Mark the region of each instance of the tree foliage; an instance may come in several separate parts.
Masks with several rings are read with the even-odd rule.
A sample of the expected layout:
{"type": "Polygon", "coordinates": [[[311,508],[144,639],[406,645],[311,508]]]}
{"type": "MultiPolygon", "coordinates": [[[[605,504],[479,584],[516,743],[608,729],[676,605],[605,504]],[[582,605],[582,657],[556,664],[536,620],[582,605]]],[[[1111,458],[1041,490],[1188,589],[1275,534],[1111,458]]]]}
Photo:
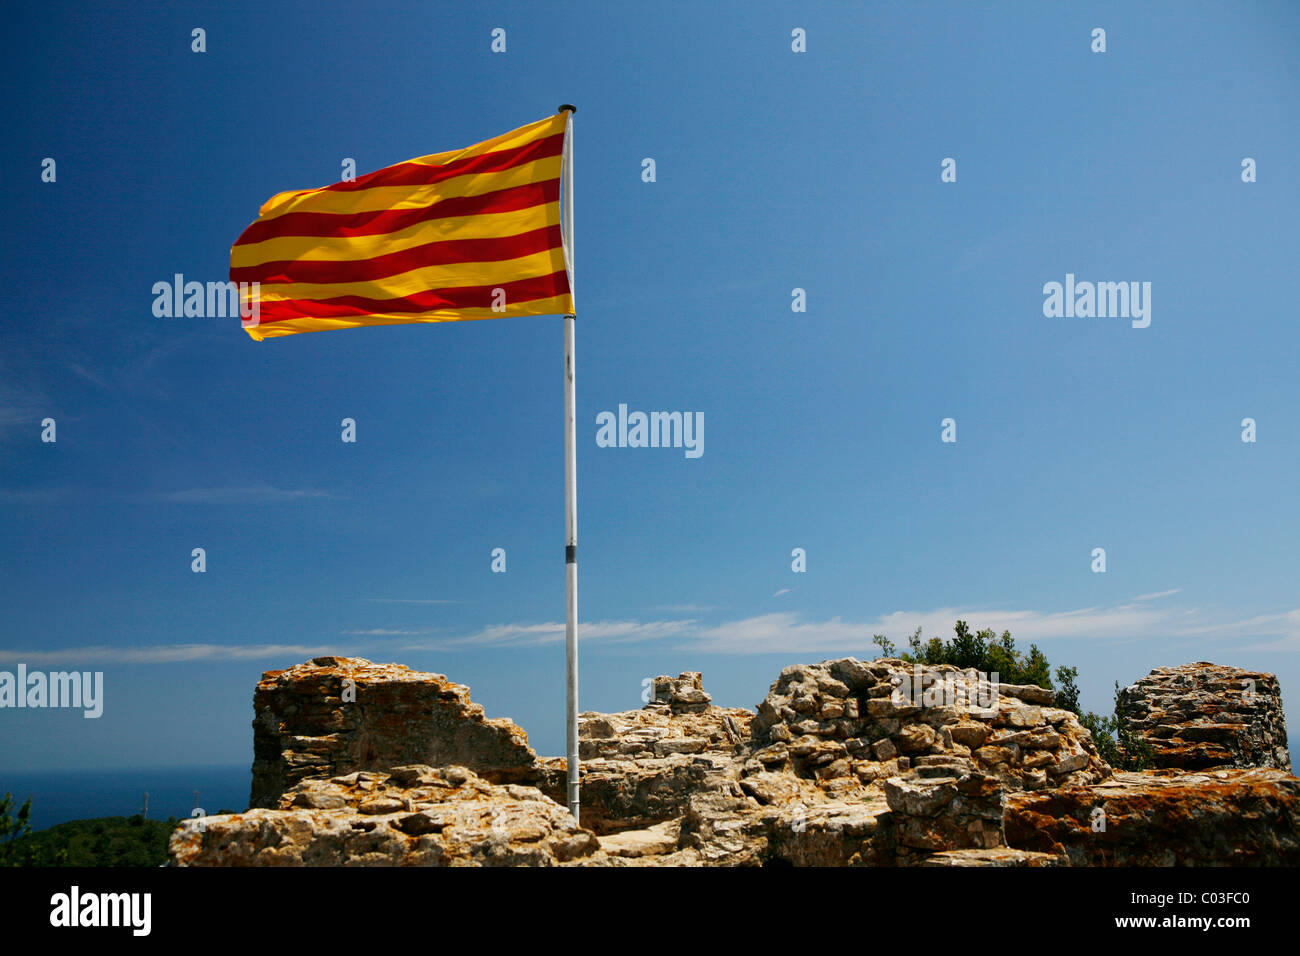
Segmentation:
{"type": "MultiPolygon", "coordinates": [[[[1116,770],[1140,770],[1150,768],[1153,763],[1153,751],[1148,743],[1130,730],[1119,704],[1121,689],[1117,681],[1114,686],[1114,712],[1109,717],[1090,712],[1080,712],[1077,688],[1073,688],[1072,706],[1067,707],[1079,717],[1080,721],[1090,732],[1099,755],[1116,770]]],[[[1072,668],[1058,668],[1058,677],[1067,671],[1071,687],[1078,670],[1072,668]]]]}
{"type": "MultiPolygon", "coordinates": [[[[39,831],[26,833],[8,842],[4,849],[6,864],[12,866],[68,866],[103,867],[160,866],[166,862],[168,839],[178,824],[176,819],[151,820],[137,814],[130,817],[106,817],[70,821],[39,831]]],[[[6,818],[0,815],[0,828],[6,818]]]]}
{"type": "Polygon", "coordinates": [[[14,799],[11,793],[7,793],[0,801],[0,865],[12,865],[13,849],[15,842],[30,830],[30,821],[32,800],[30,796],[18,809],[16,815],[12,811],[14,799]]]}
{"type": "Polygon", "coordinates": [[[1115,711],[1108,717],[1080,710],[1077,667],[1059,666],[1054,670],[1059,687],[1053,686],[1051,665],[1036,645],[1031,644],[1027,655],[1018,650],[1009,632],[1004,630],[999,638],[991,628],[972,633],[964,620],[955,623],[955,636],[947,642],[936,637],[923,641],[920,627],[908,638],[909,651],[899,654],[895,645],[883,635],[874,635],[873,642],[885,657],[898,657],[907,662],[928,665],[948,664],[997,675],[1001,683],[1032,684],[1056,691],[1056,706],[1074,713],[1090,732],[1101,758],[1119,770],[1139,770],[1151,767],[1153,755],[1150,746],[1129,728],[1118,705],[1121,687],[1115,682],[1115,711]]]}
{"type": "Polygon", "coordinates": [[[1050,665],[1046,657],[1036,645],[1031,644],[1028,653],[1018,650],[1009,631],[1004,630],[1000,637],[990,628],[972,633],[965,621],[958,620],[954,626],[955,636],[946,642],[937,636],[923,642],[920,627],[908,638],[909,650],[897,655],[896,646],[881,634],[872,639],[886,657],[898,656],[906,662],[927,665],[952,665],[964,669],[971,668],[987,674],[997,673],[999,682],[1014,684],[1032,684],[1053,690],[1050,665]]]}

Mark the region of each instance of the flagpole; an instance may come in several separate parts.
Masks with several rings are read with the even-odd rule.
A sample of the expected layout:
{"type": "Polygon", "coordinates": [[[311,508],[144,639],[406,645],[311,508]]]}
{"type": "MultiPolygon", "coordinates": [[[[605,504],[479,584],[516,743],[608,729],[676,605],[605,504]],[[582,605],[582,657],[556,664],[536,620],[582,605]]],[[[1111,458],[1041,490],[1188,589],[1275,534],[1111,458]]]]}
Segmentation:
{"type": "MultiPolygon", "coordinates": [[[[575,820],[579,820],[578,663],[577,625],[577,569],[576,424],[575,365],[574,347],[576,314],[564,315],[565,375],[565,451],[566,537],[565,560],[566,589],[566,683],[567,791],[569,809],[575,820]]],[[[576,294],[574,286],[573,167],[572,131],[576,106],[563,103],[557,111],[567,113],[562,162],[563,196],[563,244],[568,281],[576,312],[576,294]]]]}

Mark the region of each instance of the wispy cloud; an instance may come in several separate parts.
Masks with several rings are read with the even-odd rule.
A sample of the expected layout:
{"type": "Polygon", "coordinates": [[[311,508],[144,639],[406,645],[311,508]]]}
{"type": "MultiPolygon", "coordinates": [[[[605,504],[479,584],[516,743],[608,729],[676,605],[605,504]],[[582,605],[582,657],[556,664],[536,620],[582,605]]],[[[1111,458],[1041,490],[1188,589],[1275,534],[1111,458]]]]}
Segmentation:
{"type": "MultiPolygon", "coordinates": [[[[465,636],[424,644],[411,644],[404,646],[401,650],[430,650],[469,649],[473,647],[495,647],[538,646],[562,642],[565,637],[565,622],[548,622],[544,623],[514,623],[494,625],[465,636]]],[[[609,643],[650,641],[687,635],[697,624],[695,620],[641,622],[624,620],[579,623],[580,639],[585,642],[596,640],[609,643]]]]}
{"type": "Polygon", "coordinates": [[[66,489],[58,487],[47,487],[43,488],[9,489],[0,489],[0,502],[23,504],[36,504],[58,500],[65,495],[66,489]]]}
{"type": "Polygon", "coordinates": [[[285,658],[297,663],[318,656],[350,653],[350,651],[324,645],[267,644],[249,645],[221,645],[196,643],[129,647],[116,647],[101,645],[51,650],[16,650],[0,649],[0,664],[56,664],[75,668],[95,663],[116,664],[149,664],[200,661],[232,661],[285,658]]]}
{"type": "Polygon", "coordinates": [[[1225,638],[1252,641],[1251,649],[1300,650],[1300,610],[1245,618],[1177,608],[1156,608],[1137,601],[1117,607],[1092,607],[1062,612],[945,607],[928,611],[898,611],[859,622],[838,617],[810,621],[791,611],[756,616],[699,629],[688,646],[696,652],[744,654],[765,653],[869,652],[873,635],[882,634],[899,644],[919,626],[924,636],[950,636],[954,621],[965,620],[973,629],[1009,630],[1020,644],[1070,639],[1094,639],[1126,641],[1225,638]]]}
{"type": "Polygon", "coordinates": [[[1131,599],[1135,602],[1154,600],[1173,595],[1181,592],[1182,588],[1177,588],[1162,591],[1139,595],[1131,599]]]}
{"type": "Polygon", "coordinates": [[[28,424],[36,423],[35,412],[26,406],[6,405],[0,407],[0,428],[28,424]]]}
{"type": "MultiPolygon", "coordinates": [[[[900,645],[919,626],[924,636],[951,636],[954,621],[965,620],[973,630],[1010,631],[1021,646],[1057,640],[1164,641],[1203,643],[1208,640],[1230,640],[1238,650],[1300,650],[1300,609],[1249,617],[1173,606],[1153,606],[1147,602],[1179,592],[1173,591],[1140,596],[1116,607],[1089,607],[1057,612],[1017,609],[1005,610],[951,606],[922,611],[897,611],[862,620],[808,618],[794,611],[775,612],[706,625],[697,620],[603,621],[579,624],[579,639],[623,642],[673,640],[677,649],[711,654],[786,654],[800,656],[837,653],[876,654],[871,638],[881,633],[900,645]]],[[[426,645],[407,645],[404,649],[466,649],[473,646],[523,646],[562,642],[565,628],[561,622],[529,623],[498,624],[469,635],[426,645]]]]}
{"type": "Polygon", "coordinates": [[[407,599],[385,598],[363,598],[364,601],[375,603],[407,604],[420,605],[432,605],[455,604],[460,602],[450,600],[432,599],[407,599]]]}
{"type": "Polygon", "coordinates": [[[236,486],[198,488],[161,494],[157,497],[162,500],[176,503],[221,505],[232,504],[242,505],[266,503],[281,503],[301,500],[334,499],[340,496],[324,491],[311,489],[281,489],[265,485],[240,487],[236,486]]]}
{"type": "Polygon", "coordinates": [[[41,419],[52,414],[54,407],[43,389],[34,384],[20,384],[19,378],[4,361],[0,359],[0,434],[26,426],[31,427],[36,435],[41,419]]]}
{"type": "Polygon", "coordinates": [[[113,387],[96,373],[77,362],[70,362],[67,367],[70,372],[77,377],[101,389],[110,389],[113,387]]]}
{"type": "Polygon", "coordinates": [[[792,589],[788,588],[782,588],[773,593],[772,598],[779,597],[791,592],[792,589]]]}
{"type": "MultiPolygon", "coordinates": [[[[696,620],[604,620],[579,623],[579,638],[584,642],[622,643],[671,641],[675,649],[704,654],[779,654],[801,659],[834,654],[875,655],[871,637],[882,633],[899,645],[919,626],[924,636],[948,636],[956,619],[964,620],[974,629],[1010,630],[1021,646],[1058,639],[1096,639],[1122,641],[1230,642],[1234,650],[1300,652],[1300,609],[1244,617],[1186,608],[1154,608],[1142,603],[1153,599],[1149,594],[1113,608],[1092,607],[1060,612],[945,607],[926,611],[898,611],[865,620],[808,619],[793,611],[764,614],[707,626],[696,620]]],[[[81,667],[96,663],[137,664],[275,659],[295,663],[318,656],[356,654],[356,646],[285,644],[223,645],[194,643],[121,648],[101,645],[53,650],[0,650],[0,664],[58,665],[81,667]]],[[[343,635],[376,638],[365,646],[394,654],[413,651],[448,651],[553,645],[564,641],[564,622],[496,624],[462,636],[420,641],[406,640],[431,631],[390,629],[348,630],[343,635]]]]}

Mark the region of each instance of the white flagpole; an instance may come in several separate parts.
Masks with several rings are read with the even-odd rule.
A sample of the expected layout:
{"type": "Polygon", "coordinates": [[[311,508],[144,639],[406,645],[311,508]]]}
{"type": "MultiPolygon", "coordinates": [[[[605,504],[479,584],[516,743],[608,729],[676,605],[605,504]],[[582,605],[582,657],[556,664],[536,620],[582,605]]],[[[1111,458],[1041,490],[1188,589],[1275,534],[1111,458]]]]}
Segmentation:
{"type": "MultiPolygon", "coordinates": [[[[565,366],[565,463],[566,527],[565,567],[566,581],[566,685],[567,786],[568,806],[575,820],[579,819],[578,669],[577,618],[577,578],[576,413],[574,345],[576,316],[568,313],[564,318],[565,366]]],[[[558,111],[568,113],[562,156],[563,204],[563,244],[568,281],[576,313],[576,295],[574,287],[573,165],[572,128],[576,106],[562,104],[558,111]]]]}

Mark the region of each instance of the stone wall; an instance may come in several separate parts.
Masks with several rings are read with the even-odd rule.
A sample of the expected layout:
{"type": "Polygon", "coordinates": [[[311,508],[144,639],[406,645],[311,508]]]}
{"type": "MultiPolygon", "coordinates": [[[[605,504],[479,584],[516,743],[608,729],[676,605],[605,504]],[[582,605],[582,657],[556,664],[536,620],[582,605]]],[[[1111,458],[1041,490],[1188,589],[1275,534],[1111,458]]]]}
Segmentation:
{"type": "Polygon", "coordinates": [[[489,781],[501,783],[537,783],[536,755],[528,745],[526,732],[507,719],[486,720],[482,706],[471,702],[467,686],[452,683],[443,675],[415,671],[398,664],[376,664],[361,658],[321,657],[283,671],[266,671],[254,692],[254,759],[250,807],[276,807],[281,794],[308,777],[332,777],[360,770],[383,770],[407,764],[458,765],[470,768],[489,781]]]}
{"type": "Polygon", "coordinates": [[[1160,668],[1120,692],[1116,711],[1152,750],[1154,767],[1193,770],[1220,768],[1272,767],[1291,771],[1280,687],[1275,675],[1200,662],[1160,668]]]}
{"type": "Polygon", "coordinates": [[[918,769],[905,776],[890,777],[885,783],[885,793],[891,813],[892,838],[898,862],[904,866],[914,861],[917,855],[956,849],[992,849],[1005,846],[1002,824],[1005,789],[997,778],[977,771],[970,761],[959,758],[923,757],[918,769]]]}
{"type": "Polygon", "coordinates": [[[186,821],[172,835],[168,849],[174,866],[551,866],[603,859],[596,836],[578,825],[567,811],[530,786],[491,784],[465,768],[414,765],[392,768],[387,772],[359,771],[328,779],[310,778],[296,784],[282,795],[277,809],[263,809],[186,821]]]}
{"type": "MultiPolygon", "coordinates": [[[[686,672],[675,678],[660,676],[652,679],[650,700],[642,709],[608,714],[587,711],[579,716],[579,753],[581,764],[581,821],[600,834],[647,827],[682,815],[691,794],[722,788],[735,776],[736,755],[749,738],[753,713],[743,709],[714,707],[698,672],[686,672]]],[[[552,758],[540,761],[547,778],[540,786],[558,802],[565,803],[566,759],[552,758]]]]}
{"type": "Polygon", "coordinates": [[[991,683],[986,675],[949,666],[921,668],[893,658],[864,662],[850,658],[785,668],[760,706],[753,724],[754,760],[766,770],[790,769],[798,776],[817,779],[829,792],[843,792],[930,765],[929,776],[946,775],[938,766],[958,757],[971,772],[994,777],[1004,789],[1040,789],[1050,786],[1085,785],[1106,778],[1111,769],[1098,755],[1090,734],[1072,713],[1052,706],[1054,693],[1040,687],[991,683]]]}
{"type": "MultiPolygon", "coordinates": [[[[464,688],[440,676],[358,659],[320,658],[286,671],[266,673],[256,690],[253,810],[184,822],[173,834],[169,849],[175,865],[943,866],[1300,865],[1300,780],[1281,769],[1156,770],[1116,774],[1098,757],[1089,733],[1042,688],[992,683],[973,671],[848,658],[785,668],[757,710],[714,707],[697,672],[653,679],[649,703],[638,711],[581,714],[582,826],[565,811],[565,758],[536,758],[521,730],[508,720],[487,720],[464,688]]],[[[1277,760],[1285,739],[1273,676],[1200,664],[1159,670],[1127,691],[1130,720],[1172,760],[1277,760]]]]}

